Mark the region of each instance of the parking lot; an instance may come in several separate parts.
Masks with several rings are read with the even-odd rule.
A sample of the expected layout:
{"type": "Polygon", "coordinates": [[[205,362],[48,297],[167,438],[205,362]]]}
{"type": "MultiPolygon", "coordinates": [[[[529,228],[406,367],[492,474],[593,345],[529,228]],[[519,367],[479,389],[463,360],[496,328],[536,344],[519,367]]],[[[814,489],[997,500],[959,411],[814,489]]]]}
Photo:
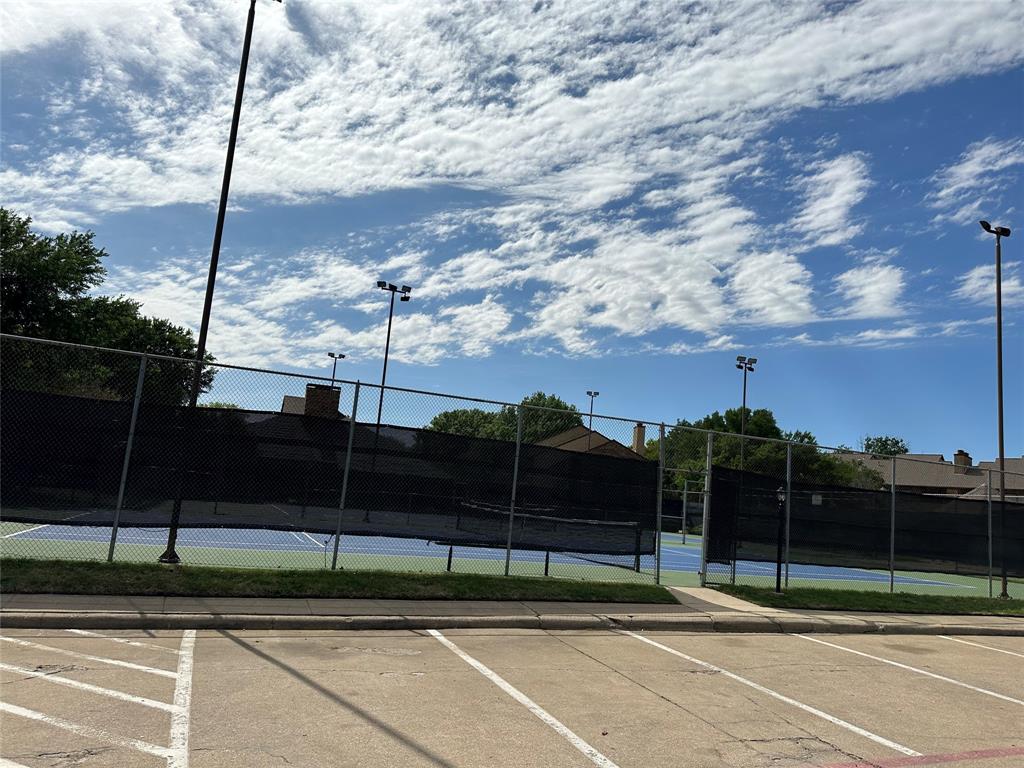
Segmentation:
{"type": "Polygon", "coordinates": [[[721,634],[467,630],[389,632],[133,631],[6,630],[0,643],[2,682],[0,766],[368,766],[816,766],[823,767],[941,765],[988,768],[1024,764],[1024,639],[1007,637],[721,634]]]}

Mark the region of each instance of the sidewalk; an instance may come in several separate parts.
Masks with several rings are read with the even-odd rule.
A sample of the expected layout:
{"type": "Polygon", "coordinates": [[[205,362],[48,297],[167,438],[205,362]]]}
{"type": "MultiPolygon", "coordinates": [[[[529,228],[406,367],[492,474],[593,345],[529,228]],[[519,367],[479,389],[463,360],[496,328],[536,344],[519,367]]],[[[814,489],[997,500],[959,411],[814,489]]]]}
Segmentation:
{"type": "Polygon", "coordinates": [[[498,601],[449,601],[233,598],[9,594],[0,597],[0,627],[12,628],[149,629],[408,630],[467,628],[510,628],[560,630],[613,629],[702,632],[949,634],[1024,636],[1024,619],[1013,617],[975,616],[948,616],[864,613],[848,614],[820,611],[789,611],[761,607],[706,588],[671,588],[679,601],[679,605],[649,604],[498,601]]]}

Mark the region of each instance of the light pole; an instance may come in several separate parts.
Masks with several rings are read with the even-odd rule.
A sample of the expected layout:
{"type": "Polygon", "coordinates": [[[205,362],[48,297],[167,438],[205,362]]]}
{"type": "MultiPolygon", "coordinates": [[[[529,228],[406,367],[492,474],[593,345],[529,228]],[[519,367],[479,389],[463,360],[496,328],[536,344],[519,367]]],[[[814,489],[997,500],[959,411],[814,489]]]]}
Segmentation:
{"type": "Polygon", "coordinates": [[[593,391],[589,390],[585,393],[590,397],[589,420],[589,424],[587,440],[587,451],[589,452],[591,445],[591,438],[593,429],[593,417],[594,399],[601,393],[598,391],[593,391]]]}
{"type": "MultiPolygon", "coordinates": [[[[189,396],[189,409],[196,407],[200,386],[213,297],[232,169],[245,81],[255,15],[256,0],[250,0],[242,53],[226,156],[213,243],[211,253],[203,311],[197,343],[196,360],[189,396]]],[[[175,550],[182,500],[180,491],[174,502],[165,552],[157,559],[163,563],[175,564],[181,561],[175,550]]]]}
{"type": "Polygon", "coordinates": [[[740,445],[741,471],[744,469],[745,429],[747,378],[748,373],[755,371],[754,366],[757,362],[757,358],[740,355],[736,359],[736,368],[742,370],[743,374],[742,399],[741,416],[741,440],[740,445]]]}
{"type": "Polygon", "coordinates": [[[995,236],[996,310],[997,360],[997,400],[999,472],[1000,476],[1000,548],[1001,570],[1001,599],[1009,599],[1005,558],[1005,461],[1003,415],[1002,331],[1001,290],[1001,238],[1010,236],[1011,230],[1006,227],[994,227],[987,221],[983,220],[979,222],[983,230],[995,236]]]}
{"type": "Polygon", "coordinates": [[[389,352],[390,340],[394,308],[395,296],[400,295],[400,301],[405,302],[410,300],[411,287],[404,285],[400,287],[385,281],[377,281],[377,288],[391,292],[385,351],[376,424],[377,434],[379,434],[381,420],[389,352]]]}
{"type": "Polygon", "coordinates": [[[337,361],[340,359],[345,359],[346,355],[342,353],[327,352],[327,355],[333,359],[331,385],[332,390],[334,387],[336,372],[337,361]]]}

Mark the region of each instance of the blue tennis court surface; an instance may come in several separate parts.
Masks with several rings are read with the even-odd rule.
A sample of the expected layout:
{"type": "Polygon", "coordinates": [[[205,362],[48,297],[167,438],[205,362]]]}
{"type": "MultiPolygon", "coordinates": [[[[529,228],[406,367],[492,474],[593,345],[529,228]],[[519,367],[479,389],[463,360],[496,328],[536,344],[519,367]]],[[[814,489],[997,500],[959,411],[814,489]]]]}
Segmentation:
{"type": "MultiPolygon", "coordinates": [[[[178,547],[217,550],[245,550],[258,557],[260,553],[305,553],[328,562],[333,551],[334,537],[303,532],[262,529],[202,528],[180,528],[178,536],[178,547]]],[[[449,548],[446,543],[393,537],[347,535],[342,537],[339,548],[340,555],[362,555],[380,558],[379,568],[387,568],[386,558],[426,557],[431,558],[447,558],[449,548]]],[[[4,535],[5,540],[64,542],[71,547],[75,542],[109,543],[110,529],[105,527],[52,525],[43,525],[28,528],[4,535]]],[[[889,573],[852,568],[791,564],[788,578],[813,581],[889,583],[889,573]]],[[[661,550],[662,572],[700,573],[700,536],[688,536],[686,545],[682,545],[679,535],[665,533],[661,550]]],[[[149,528],[122,528],[118,535],[118,545],[138,545],[162,549],[167,539],[167,529],[149,528]]],[[[579,564],[583,562],[631,567],[633,558],[621,556],[583,555],[551,552],[550,564],[579,564]]],[[[459,560],[505,561],[505,549],[455,546],[453,555],[459,560]]],[[[775,566],[771,563],[740,561],[736,565],[736,577],[774,578],[775,566]]],[[[894,579],[897,584],[965,589],[964,584],[897,574],[894,579]]],[[[514,550],[514,561],[543,563],[546,555],[542,551],[514,550]]],[[[729,566],[716,564],[711,566],[715,575],[729,574],[729,566]]],[[[646,571],[654,570],[653,556],[644,556],[642,566],[646,571]]]]}

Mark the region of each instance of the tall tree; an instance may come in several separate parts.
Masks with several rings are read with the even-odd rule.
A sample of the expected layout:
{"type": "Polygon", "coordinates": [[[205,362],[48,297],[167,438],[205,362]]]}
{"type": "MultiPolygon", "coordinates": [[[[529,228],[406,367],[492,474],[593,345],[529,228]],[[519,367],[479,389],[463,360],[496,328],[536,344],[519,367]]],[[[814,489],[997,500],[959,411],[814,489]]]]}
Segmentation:
{"type": "MultiPolygon", "coordinates": [[[[93,232],[44,236],[32,231],[30,219],[0,207],[0,329],[5,333],[182,358],[193,358],[197,349],[191,331],[163,319],[142,316],[139,303],[123,296],[113,297],[92,295],[102,284],[106,271],[101,262],[107,253],[95,245],[93,232]]],[[[129,398],[133,395],[139,363],[136,357],[69,348],[21,344],[3,345],[2,385],[64,392],[97,397],[129,398]]],[[[144,394],[149,402],[182,403],[187,401],[192,365],[152,358],[147,366],[144,394]]],[[[204,392],[213,384],[213,370],[206,366],[200,383],[204,392]]]]}
{"type": "Polygon", "coordinates": [[[905,440],[896,436],[879,435],[877,436],[865,436],[862,441],[862,450],[867,453],[886,456],[896,456],[909,453],[909,446],[905,440]]]}
{"type": "MultiPolygon", "coordinates": [[[[499,412],[490,412],[475,408],[450,410],[440,413],[427,425],[428,429],[473,437],[480,437],[514,441],[517,433],[518,407],[504,406],[499,412]]],[[[582,425],[582,418],[576,407],[556,396],[539,391],[523,398],[520,405],[531,406],[524,409],[523,418],[523,441],[533,443],[576,426],[582,425]]]]}

